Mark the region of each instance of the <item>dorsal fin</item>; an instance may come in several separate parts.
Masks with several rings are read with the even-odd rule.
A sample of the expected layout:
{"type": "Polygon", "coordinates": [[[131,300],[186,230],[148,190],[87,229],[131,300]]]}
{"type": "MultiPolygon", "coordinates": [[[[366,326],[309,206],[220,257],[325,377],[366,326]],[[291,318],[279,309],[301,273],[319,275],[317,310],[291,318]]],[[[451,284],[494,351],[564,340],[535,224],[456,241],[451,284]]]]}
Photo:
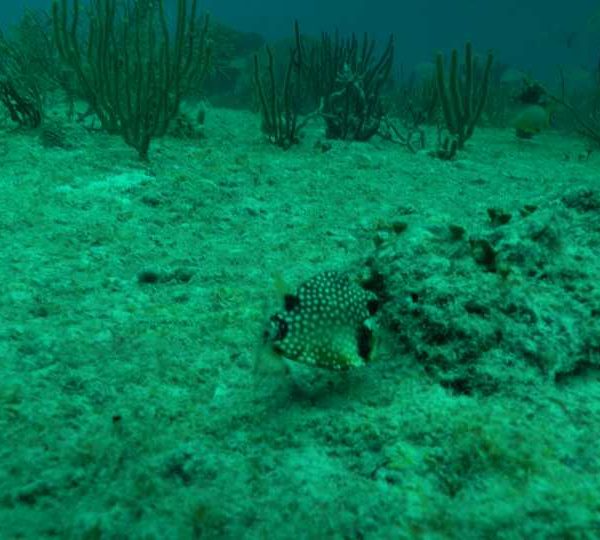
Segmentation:
{"type": "Polygon", "coordinates": [[[274,287],[278,300],[278,305],[282,305],[287,308],[287,302],[286,297],[295,295],[292,288],[288,285],[280,271],[272,274],[273,283],[274,287]]]}

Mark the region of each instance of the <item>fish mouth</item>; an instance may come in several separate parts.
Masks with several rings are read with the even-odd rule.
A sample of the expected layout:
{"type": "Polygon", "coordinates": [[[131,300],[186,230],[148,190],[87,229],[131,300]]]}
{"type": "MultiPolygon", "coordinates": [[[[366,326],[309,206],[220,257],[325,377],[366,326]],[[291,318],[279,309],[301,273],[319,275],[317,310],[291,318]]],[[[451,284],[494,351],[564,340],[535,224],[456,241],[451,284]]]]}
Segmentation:
{"type": "Polygon", "coordinates": [[[287,322],[279,315],[273,315],[269,320],[269,322],[263,332],[263,343],[273,343],[278,341],[282,341],[287,335],[289,330],[289,326],[287,322]]]}

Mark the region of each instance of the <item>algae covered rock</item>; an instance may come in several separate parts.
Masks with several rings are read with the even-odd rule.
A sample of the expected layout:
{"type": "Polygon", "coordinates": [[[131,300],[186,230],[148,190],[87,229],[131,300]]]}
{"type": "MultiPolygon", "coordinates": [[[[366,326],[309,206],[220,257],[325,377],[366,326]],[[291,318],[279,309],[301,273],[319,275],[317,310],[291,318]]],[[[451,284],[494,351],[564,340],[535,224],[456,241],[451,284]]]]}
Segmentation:
{"type": "Polygon", "coordinates": [[[596,205],[573,205],[572,201],[597,199],[598,193],[586,189],[584,194],[568,194],[559,199],[550,199],[531,212],[521,212],[515,207],[512,220],[500,225],[482,217],[481,224],[461,235],[450,234],[459,225],[427,226],[415,220],[403,234],[389,236],[379,245],[371,262],[373,271],[382,277],[387,301],[383,309],[383,321],[392,332],[392,338],[402,351],[414,356],[428,374],[445,386],[464,394],[487,394],[542,380],[562,381],[600,368],[600,225],[600,211],[596,205]]]}

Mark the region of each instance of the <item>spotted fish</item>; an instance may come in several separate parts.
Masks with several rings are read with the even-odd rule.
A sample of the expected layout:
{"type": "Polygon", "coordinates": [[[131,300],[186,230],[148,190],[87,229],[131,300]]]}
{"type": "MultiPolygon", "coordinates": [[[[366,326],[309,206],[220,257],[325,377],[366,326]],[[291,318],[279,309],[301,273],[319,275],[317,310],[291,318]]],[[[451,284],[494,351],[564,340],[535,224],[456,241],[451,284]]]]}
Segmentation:
{"type": "Polygon", "coordinates": [[[284,309],[271,317],[263,335],[265,344],[269,345],[275,354],[307,365],[334,370],[345,370],[366,364],[372,357],[374,345],[375,316],[379,304],[377,296],[351,281],[348,276],[335,272],[324,272],[313,277],[301,285],[295,294],[285,294],[284,299],[284,309]]]}

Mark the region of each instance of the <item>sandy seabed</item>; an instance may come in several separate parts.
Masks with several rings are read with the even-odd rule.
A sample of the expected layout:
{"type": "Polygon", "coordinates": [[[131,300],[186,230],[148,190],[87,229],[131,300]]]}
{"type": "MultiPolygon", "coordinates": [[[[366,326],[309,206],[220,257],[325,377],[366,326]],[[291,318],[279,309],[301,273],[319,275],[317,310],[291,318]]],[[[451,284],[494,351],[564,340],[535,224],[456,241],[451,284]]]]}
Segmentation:
{"type": "Polygon", "coordinates": [[[321,125],[311,125],[301,144],[285,152],[265,142],[252,113],[215,109],[208,112],[205,139],[196,142],[167,138],[154,142],[146,165],[119,138],[70,127],[71,149],[44,148],[34,135],[0,130],[1,331],[0,337],[0,538],[163,539],[206,538],[210,539],[595,538],[600,537],[600,359],[597,350],[584,375],[560,386],[541,377],[528,395],[458,395],[435,383],[411,354],[382,339],[381,354],[371,365],[346,373],[277,371],[256,376],[255,363],[264,321],[279,305],[273,276],[282,276],[293,287],[320,271],[353,269],[371,256],[380,226],[407,214],[424,225],[442,220],[469,228],[485,219],[489,208],[519,209],[526,205],[544,205],[576,187],[600,191],[600,150],[588,154],[586,141],[551,130],[529,141],[518,140],[511,130],[479,129],[456,161],[442,161],[375,137],[368,143],[329,142],[324,152],[321,125]]]}

